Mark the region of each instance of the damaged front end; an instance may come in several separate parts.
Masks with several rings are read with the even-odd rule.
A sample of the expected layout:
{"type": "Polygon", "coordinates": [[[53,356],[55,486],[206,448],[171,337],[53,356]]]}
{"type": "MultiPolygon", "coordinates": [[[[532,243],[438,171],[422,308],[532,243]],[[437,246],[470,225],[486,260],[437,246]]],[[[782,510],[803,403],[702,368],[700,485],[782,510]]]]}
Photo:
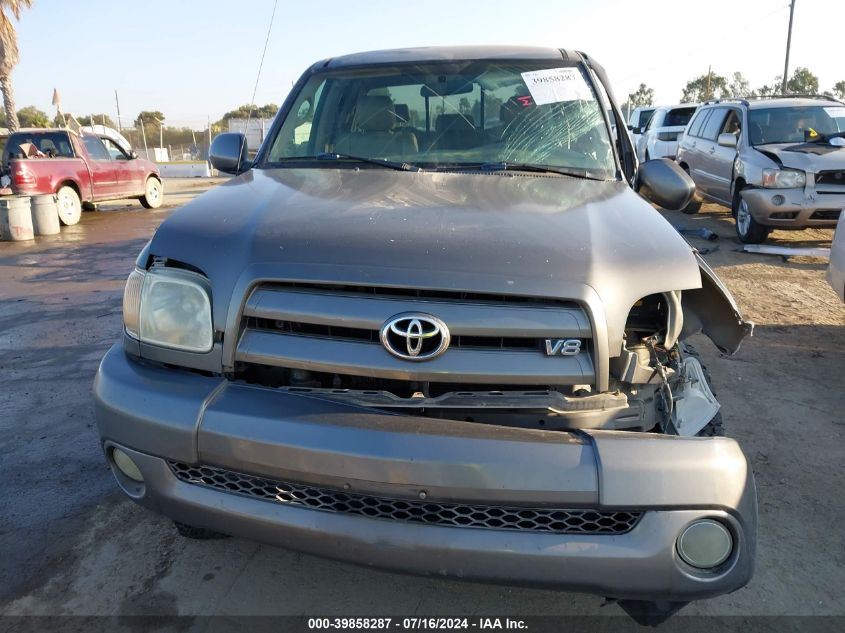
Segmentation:
{"type": "Polygon", "coordinates": [[[699,256],[701,288],[652,294],[636,302],[629,312],[620,349],[602,359],[600,342],[587,314],[570,301],[540,306],[527,302],[499,304],[484,296],[421,296],[419,303],[389,294],[364,297],[357,289],[258,286],[245,305],[242,335],[235,353],[233,378],[289,392],[398,414],[531,429],[560,430],[589,429],[652,432],[684,436],[721,434],[719,406],[695,351],[682,341],[702,330],[723,353],[735,353],[754,327],[743,319],[729,292],[699,256]],[[401,307],[441,315],[453,331],[449,351],[436,359],[410,365],[386,354],[376,338],[384,316],[401,307]],[[606,389],[597,388],[603,362],[609,369],[606,389]],[[353,317],[359,327],[350,328],[326,314],[344,313],[347,326],[353,317]]]}

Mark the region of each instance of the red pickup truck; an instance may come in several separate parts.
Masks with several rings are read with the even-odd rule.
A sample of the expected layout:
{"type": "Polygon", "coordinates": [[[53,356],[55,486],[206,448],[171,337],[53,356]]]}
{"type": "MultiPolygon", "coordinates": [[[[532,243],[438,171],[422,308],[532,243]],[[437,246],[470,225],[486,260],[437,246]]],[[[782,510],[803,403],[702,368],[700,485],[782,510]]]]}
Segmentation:
{"type": "Polygon", "coordinates": [[[63,224],[72,225],[79,221],[83,205],[114,199],[137,198],[145,208],[158,208],[163,202],[163,185],[157,166],[153,163],[138,157],[134,151],[125,149],[108,137],[84,132],[80,134],[66,129],[29,129],[14,133],[8,138],[3,154],[3,165],[10,175],[14,192],[24,195],[56,194],[58,198],[59,216],[63,224]]]}

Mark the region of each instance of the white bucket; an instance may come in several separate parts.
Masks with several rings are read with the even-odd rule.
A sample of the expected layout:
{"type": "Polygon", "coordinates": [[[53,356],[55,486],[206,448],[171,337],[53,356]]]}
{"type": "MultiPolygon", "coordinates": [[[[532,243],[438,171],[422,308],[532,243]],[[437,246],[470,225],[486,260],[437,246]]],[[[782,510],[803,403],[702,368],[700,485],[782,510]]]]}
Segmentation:
{"type": "Polygon", "coordinates": [[[0,198],[0,232],[5,240],[18,241],[33,240],[34,236],[32,217],[30,207],[30,198],[26,196],[8,196],[0,198]]]}
{"type": "Polygon", "coordinates": [[[54,235],[60,233],[60,224],[55,195],[41,195],[31,197],[31,207],[33,227],[35,235],[54,235]]]}

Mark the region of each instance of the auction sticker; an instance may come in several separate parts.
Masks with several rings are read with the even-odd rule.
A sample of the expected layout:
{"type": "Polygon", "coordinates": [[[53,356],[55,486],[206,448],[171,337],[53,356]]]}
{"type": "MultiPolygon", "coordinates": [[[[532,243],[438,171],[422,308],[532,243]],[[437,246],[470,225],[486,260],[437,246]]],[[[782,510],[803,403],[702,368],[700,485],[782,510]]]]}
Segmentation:
{"type": "Polygon", "coordinates": [[[835,106],[833,107],[825,107],[824,109],[827,114],[832,118],[845,118],[845,107],[835,106]]]}
{"type": "Polygon", "coordinates": [[[554,68],[520,73],[536,104],[541,105],[565,101],[582,100],[593,101],[594,97],[581,72],[576,68],[554,68]]]}

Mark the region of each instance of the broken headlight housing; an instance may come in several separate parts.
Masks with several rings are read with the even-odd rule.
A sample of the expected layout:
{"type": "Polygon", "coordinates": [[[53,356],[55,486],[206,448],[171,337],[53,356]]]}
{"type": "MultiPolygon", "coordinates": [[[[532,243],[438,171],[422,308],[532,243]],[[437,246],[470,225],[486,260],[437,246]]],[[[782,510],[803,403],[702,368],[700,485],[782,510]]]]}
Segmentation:
{"type": "Polygon", "coordinates": [[[143,343],[179,350],[201,353],[209,352],[213,346],[213,335],[210,296],[210,284],[206,278],[196,273],[181,269],[169,268],[153,269],[146,271],[137,269],[130,274],[125,287],[123,306],[124,329],[129,336],[143,343]]]}
{"type": "Polygon", "coordinates": [[[791,188],[804,187],[806,183],[806,175],[803,171],[788,169],[775,169],[767,168],[762,170],[762,185],[766,188],[791,188]]]}

